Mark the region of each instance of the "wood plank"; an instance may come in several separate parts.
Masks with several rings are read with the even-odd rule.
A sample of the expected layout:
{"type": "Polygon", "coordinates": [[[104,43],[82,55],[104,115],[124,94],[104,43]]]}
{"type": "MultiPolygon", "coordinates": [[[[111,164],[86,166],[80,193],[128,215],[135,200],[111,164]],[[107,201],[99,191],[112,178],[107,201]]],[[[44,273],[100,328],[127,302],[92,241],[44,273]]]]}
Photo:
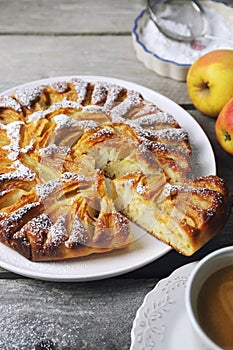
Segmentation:
{"type": "Polygon", "coordinates": [[[25,36],[27,37],[15,36],[0,36],[0,45],[1,49],[0,62],[0,92],[17,85],[35,80],[49,77],[67,75],[97,75],[108,76],[126,80],[143,85],[156,91],[170,98],[178,103],[190,103],[185,83],[176,81],[162,77],[147,69],[137,58],[132,43],[131,37],[101,36],[67,37],[25,36]]]}
{"type": "Polygon", "coordinates": [[[0,280],[0,292],[1,296],[0,311],[0,348],[6,350],[18,349],[23,350],[33,349],[37,350],[42,349],[56,350],[63,349],[75,350],[79,349],[128,350],[130,345],[130,333],[136,312],[142,303],[145,296],[156,284],[156,280],[132,280],[111,279],[98,282],[61,284],[29,280],[4,280],[0,280]],[[42,347],[47,341],[47,347],[42,347]]]}
{"type": "Polygon", "coordinates": [[[102,0],[93,1],[79,0],[49,0],[51,1],[43,0],[38,1],[24,0],[0,0],[0,33],[30,33],[61,34],[68,34],[107,33],[129,33],[132,29],[134,20],[145,6],[144,1],[102,0]]]}
{"type": "MultiPolygon", "coordinates": [[[[82,34],[97,33],[104,34],[109,33],[122,34],[129,33],[132,29],[134,20],[146,6],[146,2],[143,0],[134,1],[116,0],[95,0],[97,1],[85,0],[42,0],[38,1],[34,0],[0,0],[0,34],[13,33],[11,34],[19,33],[23,34],[27,33],[42,34],[62,34],[66,35],[73,34],[82,34]]],[[[226,1],[226,3],[233,5],[233,0],[226,1]]]]}

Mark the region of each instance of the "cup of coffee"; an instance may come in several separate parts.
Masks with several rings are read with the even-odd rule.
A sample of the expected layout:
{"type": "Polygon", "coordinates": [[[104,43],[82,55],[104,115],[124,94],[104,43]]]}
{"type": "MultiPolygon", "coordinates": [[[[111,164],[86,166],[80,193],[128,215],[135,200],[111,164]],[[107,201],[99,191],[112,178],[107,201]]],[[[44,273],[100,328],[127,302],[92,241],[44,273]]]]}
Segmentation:
{"type": "Polygon", "coordinates": [[[210,254],[200,261],[197,264],[192,272],[187,284],[185,299],[187,313],[195,333],[195,338],[197,342],[197,349],[220,350],[233,350],[233,246],[217,250],[210,254]]]}

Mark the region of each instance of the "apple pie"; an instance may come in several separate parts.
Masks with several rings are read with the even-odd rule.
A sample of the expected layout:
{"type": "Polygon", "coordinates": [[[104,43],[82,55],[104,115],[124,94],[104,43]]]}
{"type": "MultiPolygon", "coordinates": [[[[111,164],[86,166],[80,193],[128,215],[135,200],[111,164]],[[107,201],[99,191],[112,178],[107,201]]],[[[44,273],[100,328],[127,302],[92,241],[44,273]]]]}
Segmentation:
{"type": "Polygon", "coordinates": [[[5,95],[0,98],[0,241],[29,259],[35,261],[47,261],[81,257],[94,253],[101,253],[126,247],[133,242],[134,236],[130,230],[129,219],[150,234],[168,244],[182,254],[191,255],[221,230],[227,219],[230,211],[230,202],[227,190],[223,180],[214,175],[194,179],[189,136],[173,117],[142,97],[139,93],[114,84],[103,82],[88,82],[73,76],[69,81],[64,80],[42,85],[22,87],[16,90],[11,96],[5,95]]]}

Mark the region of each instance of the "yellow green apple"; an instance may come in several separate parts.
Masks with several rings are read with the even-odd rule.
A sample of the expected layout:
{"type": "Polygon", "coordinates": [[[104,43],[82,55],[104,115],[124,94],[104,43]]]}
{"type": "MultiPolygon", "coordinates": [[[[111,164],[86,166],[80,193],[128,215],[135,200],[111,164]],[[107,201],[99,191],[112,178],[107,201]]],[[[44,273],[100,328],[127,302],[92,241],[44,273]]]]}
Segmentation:
{"type": "Polygon", "coordinates": [[[205,114],[212,117],[217,117],[224,106],[233,96],[233,50],[227,49],[223,49],[221,50],[214,50],[202,56],[195,61],[190,68],[187,75],[187,87],[190,98],[195,107],[200,111],[205,114]]]}
{"type": "Polygon", "coordinates": [[[226,103],[216,120],[215,128],[217,139],[219,143],[225,151],[233,155],[233,97],[232,99],[226,103]]]}

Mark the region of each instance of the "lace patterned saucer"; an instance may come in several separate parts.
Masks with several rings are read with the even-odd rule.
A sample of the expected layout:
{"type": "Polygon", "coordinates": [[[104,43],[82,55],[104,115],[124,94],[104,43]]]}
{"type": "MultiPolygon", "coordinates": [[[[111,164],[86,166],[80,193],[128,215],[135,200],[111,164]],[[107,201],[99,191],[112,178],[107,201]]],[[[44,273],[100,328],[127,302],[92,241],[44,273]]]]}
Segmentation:
{"type": "MultiPolygon", "coordinates": [[[[188,278],[196,263],[190,263],[176,270],[167,278],[160,281],[152,291],[147,294],[141,307],[138,309],[131,333],[131,346],[130,350],[172,350],[176,349],[183,350],[197,350],[195,343],[195,336],[186,313],[184,295],[185,297],[185,290],[188,278]]],[[[206,349],[203,344],[203,350],[206,349]]]]}

